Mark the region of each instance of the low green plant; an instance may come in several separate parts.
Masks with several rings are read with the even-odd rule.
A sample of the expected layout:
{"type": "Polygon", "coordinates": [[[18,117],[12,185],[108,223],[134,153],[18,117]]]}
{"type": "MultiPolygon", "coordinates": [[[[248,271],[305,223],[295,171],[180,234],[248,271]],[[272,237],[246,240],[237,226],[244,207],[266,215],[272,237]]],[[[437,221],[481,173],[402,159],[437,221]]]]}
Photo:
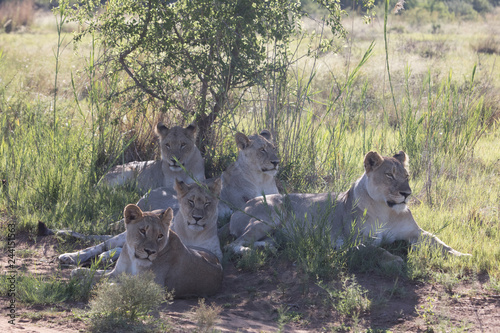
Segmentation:
{"type": "Polygon", "coordinates": [[[261,248],[251,248],[251,250],[244,253],[238,260],[236,266],[237,268],[248,271],[256,271],[260,268],[264,266],[267,262],[269,258],[269,251],[265,249],[261,248]]]}
{"type": "Polygon", "coordinates": [[[284,305],[280,305],[277,309],[277,313],[278,317],[277,316],[278,328],[278,332],[286,332],[285,327],[286,324],[301,321],[302,317],[302,314],[296,312],[291,310],[288,306],[284,305]]]}
{"type": "Polygon", "coordinates": [[[211,332],[216,324],[218,320],[219,315],[222,310],[222,307],[212,303],[212,305],[207,305],[204,298],[200,298],[198,301],[198,305],[195,309],[195,318],[198,328],[198,332],[203,333],[211,332]]]}
{"type": "Polygon", "coordinates": [[[460,281],[458,277],[451,273],[436,272],[433,276],[436,281],[437,282],[442,285],[447,293],[452,294],[453,290],[460,281]]]}
{"type": "Polygon", "coordinates": [[[357,318],[364,312],[370,309],[371,302],[367,295],[368,291],[360,285],[358,283],[355,276],[341,276],[340,289],[336,289],[332,284],[326,284],[320,281],[316,284],[327,293],[331,306],[342,315],[357,318]]]}
{"type": "Polygon", "coordinates": [[[106,329],[115,325],[123,327],[129,324],[133,324],[142,318],[146,318],[149,313],[156,310],[164,302],[172,300],[173,294],[154,282],[154,275],[151,271],[143,274],[132,276],[123,274],[118,277],[116,282],[103,281],[96,287],[95,294],[90,302],[90,316],[92,320],[93,329],[99,331],[106,331],[106,329]]]}
{"type": "MultiPolygon", "coordinates": [[[[65,280],[61,279],[56,276],[48,277],[33,275],[21,275],[16,277],[15,286],[15,296],[17,301],[29,304],[38,304],[43,305],[60,303],[68,301],[85,301],[90,297],[91,283],[82,283],[76,279],[65,280]]],[[[0,278],[0,294],[6,296],[9,284],[8,276],[2,275],[0,278]]]]}
{"type": "MultiPolygon", "coordinates": [[[[335,250],[332,245],[331,237],[330,233],[331,229],[329,216],[336,207],[330,207],[324,212],[320,212],[316,213],[313,208],[311,212],[311,222],[307,221],[308,217],[291,216],[287,215],[282,217],[282,229],[280,232],[283,238],[285,251],[288,258],[297,263],[298,268],[310,277],[324,277],[328,276],[331,278],[335,276],[345,268],[346,264],[343,250],[335,250]]],[[[286,207],[286,199],[284,205],[286,207]]]]}
{"type": "Polygon", "coordinates": [[[436,318],[437,318],[435,310],[435,299],[434,299],[429,296],[426,299],[426,303],[415,307],[415,309],[417,313],[425,322],[425,323],[428,327],[436,323],[436,318]]]}

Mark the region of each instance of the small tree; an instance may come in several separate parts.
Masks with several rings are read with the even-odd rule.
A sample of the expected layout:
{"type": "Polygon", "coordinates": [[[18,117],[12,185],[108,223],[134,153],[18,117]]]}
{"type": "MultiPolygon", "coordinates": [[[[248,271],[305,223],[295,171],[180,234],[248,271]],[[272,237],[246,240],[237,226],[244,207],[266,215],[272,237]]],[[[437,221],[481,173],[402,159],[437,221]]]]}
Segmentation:
{"type": "MultiPolygon", "coordinates": [[[[301,2],[297,0],[193,0],[165,1],[110,0],[101,8],[101,1],[91,0],[77,7],[72,17],[79,21],[83,29],[76,38],[95,33],[104,48],[104,54],[101,63],[107,67],[107,73],[125,72],[130,79],[123,83],[122,91],[135,91],[135,98],[152,97],[161,102],[164,111],[178,111],[186,121],[196,121],[200,129],[199,145],[202,150],[207,142],[210,127],[216,119],[226,115],[225,106],[231,93],[262,83],[264,74],[286,68],[287,62],[286,50],[292,37],[300,30],[301,2]]],[[[317,0],[319,4],[326,9],[327,21],[336,35],[345,33],[340,23],[341,10],[338,0],[317,0]]]]}

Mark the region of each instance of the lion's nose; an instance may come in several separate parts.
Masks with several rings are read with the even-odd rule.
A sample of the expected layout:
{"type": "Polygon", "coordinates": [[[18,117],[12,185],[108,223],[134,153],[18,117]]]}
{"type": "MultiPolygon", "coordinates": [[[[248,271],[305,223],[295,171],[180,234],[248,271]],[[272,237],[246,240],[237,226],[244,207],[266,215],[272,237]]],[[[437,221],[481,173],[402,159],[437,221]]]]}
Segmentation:
{"type": "Polygon", "coordinates": [[[411,191],[400,191],[402,192],[398,192],[403,196],[404,196],[405,199],[409,196],[411,195],[411,191]]]}
{"type": "Polygon", "coordinates": [[[156,253],[156,252],[155,250],[147,249],[145,247],[144,251],[149,255],[147,256],[151,256],[151,255],[156,253]]]}
{"type": "Polygon", "coordinates": [[[279,165],[279,161],[274,161],[270,162],[274,165],[274,168],[277,168],[279,165]]]}
{"type": "Polygon", "coordinates": [[[193,219],[197,222],[202,219],[202,216],[194,215],[193,214],[193,219]]]}

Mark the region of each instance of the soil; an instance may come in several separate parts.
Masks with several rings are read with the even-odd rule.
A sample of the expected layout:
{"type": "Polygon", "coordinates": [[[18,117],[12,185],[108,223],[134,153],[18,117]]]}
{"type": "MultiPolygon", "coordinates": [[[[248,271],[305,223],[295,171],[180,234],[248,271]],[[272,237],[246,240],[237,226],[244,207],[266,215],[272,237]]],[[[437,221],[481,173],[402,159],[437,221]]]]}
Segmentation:
{"type": "MultiPolygon", "coordinates": [[[[455,331],[480,332],[500,332],[500,297],[486,289],[486,282],[480,277],[455,285],[451,293],[440,285],[406,280],[400,276],[390,277],[372,273],[355,274],[357,282],[368,291],[368,297],[371,301],[370,310],[360,314],[358,318],[340,315],[332,306],[327,293],[314,282],[302,280],[293,263],[272,259],[270,263],[256,271],[241,271],[231,262],[226,264],[223,287],[220,293],[206,299],[206,305],[216,304],[222,308],[214,329],[223,332],[281,332],[331,332],[370,331],[414,332],[455,331]],[[280,325],[279,317],[288,318],[285,323],[280,325]]],[[[9,324],[8,310],[9,298],[0,297],[4,305],[0,323],[0,332],[84,332],[89,330],[89,320],[82,314],[89,308],[86,303],[65,302],[60,304],[34,305],[16,303],[15,325],[9,324]]],[[[56,257],[69,249],[62,247],[54,236],[32,238],[24,234],[16,243],[16,262],[19,274],[33,274],[68,279],[71,269],[60,267],[56,257]]],[[[198,305],[198,299],[182,299],[163,305],[156,315],[175,332],[199,331],[194,313],[198,305]]],[[[0,260],[5,269],[8,261],[7,253],[3,250],[0,260]]]]}

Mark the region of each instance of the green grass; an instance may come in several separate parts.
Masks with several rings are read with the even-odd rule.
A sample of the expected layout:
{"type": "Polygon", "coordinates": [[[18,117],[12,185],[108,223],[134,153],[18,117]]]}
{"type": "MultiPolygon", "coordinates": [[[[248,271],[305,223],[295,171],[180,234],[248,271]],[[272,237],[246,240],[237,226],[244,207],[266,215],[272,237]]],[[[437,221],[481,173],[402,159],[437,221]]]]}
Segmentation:
{"type": "MultiPolygon", "coordinates": [[[[32,275],[18,275],[15,279],[15,297],[16,301],[28,304],[39,304],[43,305],[61,303],[67,301],[87,301],[90,295],[91,285],[82,283],[76,279],[66,280],[61,279],[55,276],[51,277],[44,277],[32,275]]],[[[7,296],[9,292],[9,276],[3,274],[0,278],[0,295],[7,296]]]]}
{"type": "MultiPolygon", "coordinates": [[[[262,87],[245,93],[242,100],[234,103],[235,116],[213,129],[221,143],[207,153],[206,165],[213,165],[210,176],[216,176],[236,155],[236,146],[227,144],[236,130],[252,134],[265,128],[273,130],[282,161],[278,178],[281,186],[288,192],[344,191],[363,173],[362,159],[365,153],[372,149],[388,156],[404,148],[411,160],[412,212],[420,227],[436,234],[447,244],[460,251],[472,254],[471,258],[441,258],[424,246],[409,252],[406,273],[409,278],[436,281],[452,292],[457,282],[481,274],[489,275],[491,292],[498,293],[500,274],[500,197],[499,163],[500,137],[498,102],[500,82],[495,65],[495,54],[480,53],[472,41],[488,37],[490,28],[499,26],[498,14],[484,22],[444,23],[432,34],[432,25],[408,26],[404,16],[388,17],[388,52],[394,95],[393,101],[385,67],[386,54],[381,24],[362,25],[357,17],[352,17],[352,39],[340,41],[338,53],[325,52],[315,59],[298,57],[306,51],[306,45],[297,45],[297,60],[282,77],[269,77],[262,87]],[[402,33],[389,28],[403,26],[402,33]]],[[[102,75],[94,66],[99,56],[99,47],[90,39],[79,45],[77,55],[70,44],[56,53],[58,37],[54,28],[45,29],[46,21],[38,26],[44,33],[0,34],[0,72],[0,178],[7,181],[0,188],[0,210],[18,223],[18,230],[34,230],[38,221],[43,221],[51,228],[69,228],[82,233],[108,233],[109,223],[120,219],[124,205],[137,201],[141,194],[131,188],[106,189],[97,185],[100,177],[114,164],[137,158],[131,151],[139,151],[142,159],[152,159],[157,154],[151,132],[157,120],[172,115],[160,113],[155,102],[141,101],[128,105],[114,95],[124,78],[102,75]],[[59,65],[56,75],[55,51],[59,65]]],[[[344,269],[349,257],[325,248],[324,230],[298,230],[289,244],[301,269],[312,277],[344,269]]],[[[72,291],[72,283],[25,278],[26,302],[57,302],[67,300],[72,291]],[[45,291],[41,297],[34,290],[45,291]]],[[[266,253],[256,252],[240,260],[239,266],[257,270],[269,260],[266,253]]],[[[334,296],[337,303],[343,296],[334,296]]]]}

